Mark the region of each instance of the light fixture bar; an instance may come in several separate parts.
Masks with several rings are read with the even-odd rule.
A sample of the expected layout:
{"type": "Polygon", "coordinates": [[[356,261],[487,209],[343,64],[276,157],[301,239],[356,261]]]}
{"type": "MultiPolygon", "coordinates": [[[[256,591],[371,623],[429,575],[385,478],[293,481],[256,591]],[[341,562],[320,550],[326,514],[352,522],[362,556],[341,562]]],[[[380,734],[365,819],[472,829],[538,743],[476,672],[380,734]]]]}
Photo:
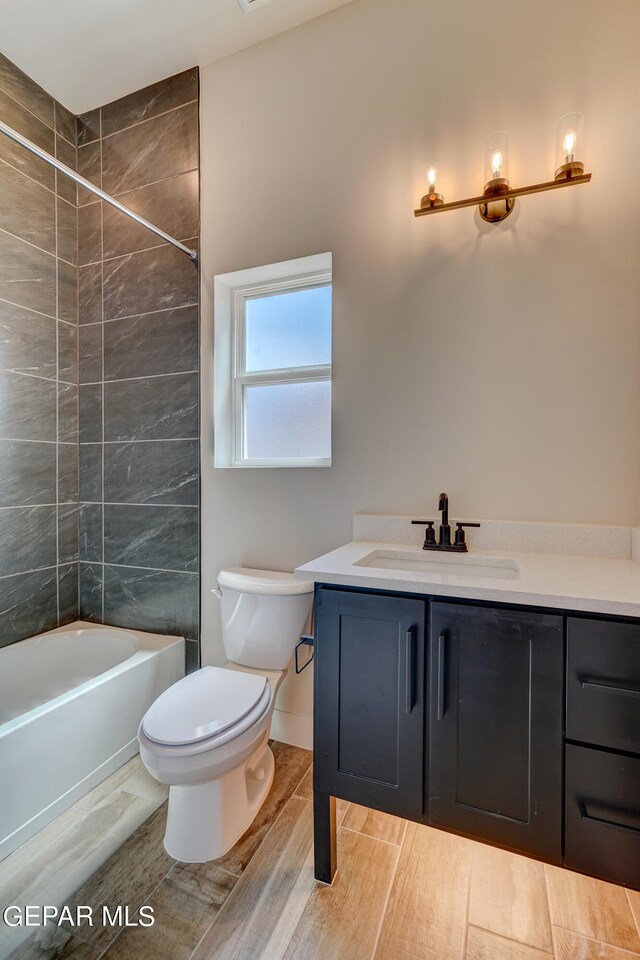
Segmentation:
{"type": "Polygon", "coordinates": [[[493,198],[483,195],[462,200],[450,202],[414,210],[414,216],[419,217],[429,215],[443,211],[485,204],[489,201],[498,199],[500,200],[527,195],[590,182],[591,173],[574,176],[563,180],[554,180],[523,187],[511,189],[493,198]]]}
{"type": "Polygon", "coordinates": [[[52,157],[49,153],[32,142],[5,123],[0,120],[0,132],[32,153],[53,167],[61,173],[89,192],[96,196],[163,240],[187,255],[194,263],[198,258],[198,253],[150,222],[86,179],[56,158],[52,157]]]}

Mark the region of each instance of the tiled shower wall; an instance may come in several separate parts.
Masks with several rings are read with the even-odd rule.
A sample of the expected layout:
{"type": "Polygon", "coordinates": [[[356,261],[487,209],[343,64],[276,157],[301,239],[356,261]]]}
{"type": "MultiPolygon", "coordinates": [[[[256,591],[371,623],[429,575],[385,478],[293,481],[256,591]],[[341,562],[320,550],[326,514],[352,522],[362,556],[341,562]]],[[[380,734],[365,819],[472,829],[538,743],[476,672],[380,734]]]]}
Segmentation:
{"type": "MultiPolygon", "coordinates": [[[[19,146],[0,135],[0,646],[77,618],[187,636],[187,665],[196,667],[199,657],[199,316],[197,267],[184,255],[90,195],[19,146]]],[[[76,119],[0,54],[0,117],[21,133],[168,232],[197,249],[199,228],[198,70],[189,70],[76,119]]]]}
{"type": "MultiPolygon", "coordinates": [[[[0,135],[0,647],[77,618],[78,603],[77,492],[78,488],[77,403],[76,191],[74,184],[19,146],[0,135]]],[[[0,54],[0,119],[73,168],[76,162],[76,118],[0,54]]]]}
{"type": "MultiPolygon", "coordinates": [[[[78,198],[80,454],[79,508],[80,612],[84,619],[183,635],[197,642],[199,629],[199,345],[198,270],[189,258],[82,190],[78,198]]],[[[84,176],[189,246],[197,248],[199,228],[199,169],[198,72],[194,68],[78,118],[78,169],[84,176]]],[[[189,643],[188,664],[198,663],[198,643],[189,643]]]]}

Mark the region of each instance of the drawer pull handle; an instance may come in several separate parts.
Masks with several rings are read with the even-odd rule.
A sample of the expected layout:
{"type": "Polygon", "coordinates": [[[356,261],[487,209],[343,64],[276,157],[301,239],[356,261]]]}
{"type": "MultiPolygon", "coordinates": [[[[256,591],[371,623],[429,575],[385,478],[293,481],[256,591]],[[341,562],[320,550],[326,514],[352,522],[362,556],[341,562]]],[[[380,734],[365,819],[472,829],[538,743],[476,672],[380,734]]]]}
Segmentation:
{"type": "Polygon", "coordinates": [[[406,671],[405,678],[406,683],[405,688],[405,712],[408,716],[412,711],[415,704],[415,670],[416,648],[416,627],[412,626],[407,630],[405,640],[405,667],[406,671]]]}
{"type": "Polygon", "coordinates": [[[618,695],[630,697],[634,699],[640,699],[640,687],[630,686],[620,686],[616,683],[604,680],[580,676],[578,679],[583,689],[589,687],[610,693],[618,695]]]}
{"type": "Polygon", "coordinates": [[[624,810],[618,810],[598,805],[591,804],[592,813],[590,812],[585,803],[581,802],[578,806],[582,820],[603,826],[632,834],[636,834],[640,833],[640,819],[637,815],[630,811],[624,810]],[[613,820],[609,818],[616,815],[621,820],[613,820]],[[626,819],[627,823],[619,822],[626,819]]]}
{"type": "Polygon", "coordinates": [[[437,699],[437,720],[443,720],[445,713],[445,690],[446,668],[446,635],[443,631],[438,638],[438,661],[437,674],[438,678],[437,699]]]}

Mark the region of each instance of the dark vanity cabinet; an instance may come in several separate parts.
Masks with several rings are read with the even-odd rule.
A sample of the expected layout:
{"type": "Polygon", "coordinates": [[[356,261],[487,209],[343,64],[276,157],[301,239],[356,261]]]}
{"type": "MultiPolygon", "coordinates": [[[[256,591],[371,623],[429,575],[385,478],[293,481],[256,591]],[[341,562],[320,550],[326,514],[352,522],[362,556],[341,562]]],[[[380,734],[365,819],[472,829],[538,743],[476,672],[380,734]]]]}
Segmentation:
{"type": "Polygon", "coordinates": [[[315,646],[316,689],[314,765],[315,777],[323,792],[411,819],[420,819],[422,815],[423,751],[424,737],[425,603],[418,599],[320,589],[316,605],[316,633],[323,641],[315,646]]]}
{"type": "Polygon", "coordinates": [[[430,635],[428,822],[555,862],[562,861],[563,695],[563,622],[560,616],[439,602],[432,603],[430,635]]]}
{"type": "Polygon", "coordinates": [[[316,878],[330,883],[336,868],[335,798],[338,797],[640,889],[640,624],[526,608],[320,586],[316,590],[314,772],[314,806],[316,878]]]}

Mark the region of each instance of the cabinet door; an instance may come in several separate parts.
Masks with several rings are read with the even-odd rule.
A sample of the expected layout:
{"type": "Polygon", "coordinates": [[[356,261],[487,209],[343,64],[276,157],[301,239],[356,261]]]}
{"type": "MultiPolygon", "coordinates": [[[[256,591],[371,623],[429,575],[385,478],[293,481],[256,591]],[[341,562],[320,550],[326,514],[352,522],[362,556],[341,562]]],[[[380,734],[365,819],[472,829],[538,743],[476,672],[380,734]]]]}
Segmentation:
{"type": "Polygon", "coordinates": [[[563,659],[562,617],[541,614],[434,602],[431,617],[429,822],[559,863],[562,855],[563,659]]]}
{"type": "Polygon", "coordinates": [[[425,603],[418,600],[319,588],[316,600],[314,748],[314,789],[409,818],[420,819],[422,815],[424,730],[424,665],[425,603]]]}

